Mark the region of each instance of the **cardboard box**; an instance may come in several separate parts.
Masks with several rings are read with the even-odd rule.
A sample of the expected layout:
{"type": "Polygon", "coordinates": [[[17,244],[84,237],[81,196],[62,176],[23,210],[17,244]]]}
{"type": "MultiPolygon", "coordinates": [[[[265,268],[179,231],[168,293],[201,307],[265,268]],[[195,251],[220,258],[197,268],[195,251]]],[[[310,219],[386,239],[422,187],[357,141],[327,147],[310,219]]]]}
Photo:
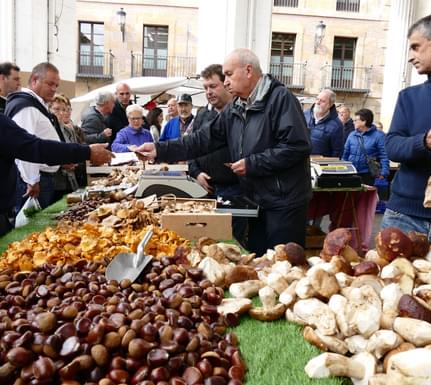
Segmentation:
{"type": "Polygon", "coordinates": [[[209,237],[216,240],[232,240],[232,215],[229,213],[199,214],[177,213],[161,214],[161,227],[166,229],[173,230],[183,237],[190,240],[197,240],[202,237],[209,237]]]}
{"type": "Polygon", "coordinates": [[[197,240],[202,237],[209,237],[216,240],[232,240],[232,213],[215,213],[217,203],[215,199],[196,199],[168,197],[162,197],[160,205],[162,211],[161,218],[161,226],[166,229],[173,230],[183,237],[190,240],[197,240]],[[199,204],[204,204],[215,212],[192,213],[186,212],[175,212],[163,213],[163,207],[170,204],[177,203],[179,204],[188,202],[195,202],[199,204]]]}

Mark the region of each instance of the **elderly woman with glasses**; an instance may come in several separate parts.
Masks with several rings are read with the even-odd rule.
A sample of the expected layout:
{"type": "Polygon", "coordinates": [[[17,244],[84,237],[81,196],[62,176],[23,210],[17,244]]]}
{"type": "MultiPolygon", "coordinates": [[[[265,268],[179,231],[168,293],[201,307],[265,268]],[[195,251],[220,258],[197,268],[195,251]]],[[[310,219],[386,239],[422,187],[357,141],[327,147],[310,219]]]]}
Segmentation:
{"type": "Polygon", "coordinates": [[[129,105],[126,109],[126,113],[129,123],[130,124],[119,131],[112,145],[112,152],[130,152],[136,147],[148,142],[153,142],[152,136],[149,130],[144,127],[144,117],[143,119],[144,109],[140,106],[135,104],[133,105],[129,105]]]}

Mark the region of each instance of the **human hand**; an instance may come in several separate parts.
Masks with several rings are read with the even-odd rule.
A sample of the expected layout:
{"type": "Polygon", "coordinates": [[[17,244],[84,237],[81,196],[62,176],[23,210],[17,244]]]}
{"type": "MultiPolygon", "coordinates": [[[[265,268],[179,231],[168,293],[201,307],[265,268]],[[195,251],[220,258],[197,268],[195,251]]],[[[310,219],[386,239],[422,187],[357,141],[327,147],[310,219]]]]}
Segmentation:
{"type": "Polygon", "coordinates": [[[63,166],[62,164],[62,169],[66,170],[67,171],[71,171],[75,170],[75,168],[79,165],[75,164],[64,164],[63,166]]]}
{"type": "Polygon", "coordinates": [[[27,185],[27,189],[25,195],[24,193],[23,197],[32,197],[36,198],[39,196],[40,192],[40,186],[39,182],[38,182],[33,185],[27,185]]]}
{"type": "Polygon", "coordinates": [[[110,162],[111,159],[115,157],[115,156],[111,151],[107,150],[108,144],[106,143],[100,143],[96,144],[92,144],[89,146],[91,151],[90,158],[90,162],[95,165],[99,165],[110,162]]]}
{"type": "Polygon", "coordinates": [[[137,150],[138,146],[136,145],[131,145],[127,146],[127,147],[130,152],[133,152],[137,150]]]}
{"type": "Polygon", "coordinates": [[[103,131],[104,136],[109,137],[113,136],[112,135],[112,129],[110,128],[105,128],[103,131]]]}
{"type": "Polygon", "coordinates": [[[153,160],[157,157],[157,153],[156,148],[154,143],[147,142],[136,148],[134,151],[139,159],[143,161],[152,160],[153,160]]]}
{"type": "Polygon", "coordinates": [[[211,178],[209,175],[204,172],[201,172],[197,177],[196,179],[199,184],[209,193],[213,193],[214,190],[213,187],[207,182],[212,179],[211,178]]]}
{"type": "Polygon", "coordinates": [[[246,174],[246,163],[244,158],[238,161],[231,164],[231,169],[236,175],[241,176],[245,176],[246,174]]]}

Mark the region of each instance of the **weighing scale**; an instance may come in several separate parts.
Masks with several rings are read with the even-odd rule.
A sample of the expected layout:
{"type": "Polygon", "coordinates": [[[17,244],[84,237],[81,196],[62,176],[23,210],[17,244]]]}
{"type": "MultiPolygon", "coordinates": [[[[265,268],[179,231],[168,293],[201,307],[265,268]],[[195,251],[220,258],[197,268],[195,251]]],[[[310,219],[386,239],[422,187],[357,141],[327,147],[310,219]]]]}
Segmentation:
{"type": "Polygon", "coordinates": [[[221,213],[230,213],[236,217],[258,217],[259,206],[246,197],[238,196],[234,197],[217,197],[217,205],[216,212],[221,213]]]}
{"type": "Polygon", "coordinates": [[[208,193],[202,186],[197,183],[195,179],[180,171],[158,171],[146,170],[141,176],[135,196],[138,197],[144,197],[155,194],[159,196],[167,194],[172,194],[180,198],[204,198],[208,193]]]}
{"type": "Polygon", "coordinates": [[[313,187],[328,188],[355,187],[360,187],[362,182],[360,177],[357,174],[357,170],[351,162],[347,161],[337,160],[320,159],[316,158],[310,162],[313,187]]]}

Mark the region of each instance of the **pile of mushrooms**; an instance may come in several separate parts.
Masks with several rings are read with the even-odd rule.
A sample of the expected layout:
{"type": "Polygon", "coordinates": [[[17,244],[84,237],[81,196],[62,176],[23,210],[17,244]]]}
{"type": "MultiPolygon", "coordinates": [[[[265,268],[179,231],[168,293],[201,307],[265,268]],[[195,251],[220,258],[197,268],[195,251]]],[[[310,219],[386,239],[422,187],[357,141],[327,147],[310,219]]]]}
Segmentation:
{"type": "Polygon", "coordinates": [[[209,280],[228,287],[233,298],[223,299],[217,310],[223,314],[248,312],[251,317],[266,321],[278,319],[285,315],[287,320],[304,326],[303,335],[306,340],[324,352],[310,361],[304,369],[310,378],[337,376],[350,377],[355,385],[429,384],[431,375],[431,328],[431,255],[426,235],[412,232],[405,234],[397,228],[386,228],[376,235],[376,250],[370,250],[363,259],[349,246],[351,235],[349,229],[337,229],[327,235],[320,256],[306,259],[302,248],[295,244],[278,245],[260,258],[255,258],[251,255],[243,255],[231,245],[225,246],[218,244],[198,245],[188,258],[201,267],[209,280]],[[253,307],[251,298],[258,294],[263,307],[253,307]]]}

